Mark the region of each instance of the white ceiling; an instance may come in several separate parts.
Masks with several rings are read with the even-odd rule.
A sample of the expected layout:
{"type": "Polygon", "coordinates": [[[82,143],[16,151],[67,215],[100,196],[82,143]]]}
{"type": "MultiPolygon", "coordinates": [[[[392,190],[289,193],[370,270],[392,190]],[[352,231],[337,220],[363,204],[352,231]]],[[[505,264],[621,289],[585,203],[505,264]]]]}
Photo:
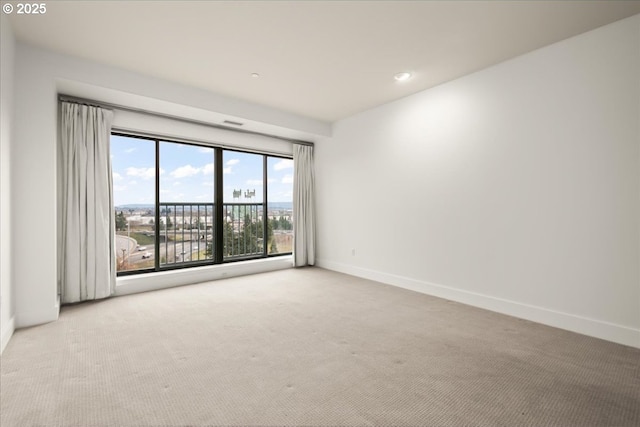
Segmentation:
{"type": "Polygon", "coordinates": [[[40,16],[10,15],[17,40],[49,49],[203,89],[326,122],[331,122],[459,77],[519,55],[640,12],[640,1],[247,1],[48,1],[46,14],[40,16]],[[399,71],[411,71],[415,76],[407,82],[397,83],[392,76],[399,71]],[[250,77],[253,72],[261,74],[259,78],[250,77]]]}

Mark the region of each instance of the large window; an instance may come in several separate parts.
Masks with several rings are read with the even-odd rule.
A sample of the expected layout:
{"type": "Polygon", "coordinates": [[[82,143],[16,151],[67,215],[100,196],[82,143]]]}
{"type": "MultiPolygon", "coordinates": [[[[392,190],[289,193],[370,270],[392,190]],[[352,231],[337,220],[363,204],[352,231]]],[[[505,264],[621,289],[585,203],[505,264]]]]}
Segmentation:
{"type": "Polygon", "coordinates": [[[210,147],[202,145],[169,141],[114,133],[111,138],[111,144],[116,230],[117,274],[127,274],[220,263],[287,254],[292,252],[292,192],[293,162],[290,158],[210,147]]]}

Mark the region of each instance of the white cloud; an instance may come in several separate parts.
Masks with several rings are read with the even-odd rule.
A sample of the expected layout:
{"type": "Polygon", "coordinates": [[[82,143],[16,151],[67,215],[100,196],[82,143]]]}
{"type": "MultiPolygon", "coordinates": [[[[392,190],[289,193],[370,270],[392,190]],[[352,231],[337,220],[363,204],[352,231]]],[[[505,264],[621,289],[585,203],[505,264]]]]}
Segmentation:
{"type": "Polygon", "coordinates": [[[232,170],[232,166],[237,164],[241,161],[238,159],[229,159],[225,164],[227,167],[224,168],[223,171],[224,174],[229,174],[233,173],[232,170]]]}
{"type": "Polygon", "coordinates": [[[155,168],[152,167],[148,168],[140,168],[130,167],[126,169],[126,174],[129,176],[139,177],[145,179],[151,179],[155,177],[155,168]]]}
{"type": "Polygon", "coordinates": [[[206,175],[212,175],[214,171],[214,164],[212,163],[208,163],[210,164],[206,164],[203,168],[201,168],[203,174],[206,175]]]}
{"type": "Polygon", "coordinates": [[[293,182],[293,175],[288,174],[283,177],[281,181],[282,184],[292,184],[293,182]]]}
{"type": "Polygon", "coordinates": [[[209,187],[213,187],[213,185],[214,185],[212,181],[206,181],[201,183],[203,184],[201,185],[209,187]]]}
{"type": "Polygon", "coordinates": [[[289,159],[283,159],[276,163],[273,167],[275,171],[278,171],[293,168],[294,164],[293,165],[293,160],[289,159]]]}
{"type": "Polygon", "coordinates": [[[113,172],[112,175],[114,183],[115,182],[117,182],[122,181],[123,177],[118,173],[117,172],[113,172]]]}
{"type": "Polygon", "coordinates": [[[127,153],[131,153],[136,151],[136,148],[128,148],[130,149],[126,149],[125,152],[127,153]]]}
{"type": "Polygon", "coordinates": [[[182,178],[192,176],[200,172],[200,168],[196,168],[188,164],[189,165],[182,166],[176,169],[170,173],[171,176],[175,178],[182,178]]]}
{"type": "Polygon", "coordinates": [[[198,152],[208,154],[212,154],[212,148],[204,147],[199,147],[198,152]]]}
{"type": "Polygon", "coordinates": [[[246,183],[248,185],[258,186],[262,186],[263,182],[262,180],[247,180],[246,183]]]}

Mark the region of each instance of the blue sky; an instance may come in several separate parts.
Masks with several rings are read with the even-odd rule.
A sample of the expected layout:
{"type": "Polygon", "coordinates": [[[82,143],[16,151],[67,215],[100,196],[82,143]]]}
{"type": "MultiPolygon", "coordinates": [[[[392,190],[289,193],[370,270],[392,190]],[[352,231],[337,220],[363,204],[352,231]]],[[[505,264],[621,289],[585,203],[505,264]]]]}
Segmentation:
{"type": "MultiPolygon", "coordinates": [[[[210,148],[180,144],[160,142],[160,194],[161,202],[213,202],[214,150],[210,148]]],[[[111,149],[115,205],[138,204],[154,204],[155,149],[154,141],[113,135],[111,139],[111,149]]],[[[230,151],[224,150],[223,154],[224,202],[262,202],[262,155],[230,151]],[[243,197],[247,191],[255,190],[255,196],[250,198],[243,197]],[[241,190],[242,196],[234,199],[233,190],[241,190]]],[[[268,193],[270,202],[291,202],[293,186],[293,160],[269,157],[267,166],[268,172],[268,193]]]]}

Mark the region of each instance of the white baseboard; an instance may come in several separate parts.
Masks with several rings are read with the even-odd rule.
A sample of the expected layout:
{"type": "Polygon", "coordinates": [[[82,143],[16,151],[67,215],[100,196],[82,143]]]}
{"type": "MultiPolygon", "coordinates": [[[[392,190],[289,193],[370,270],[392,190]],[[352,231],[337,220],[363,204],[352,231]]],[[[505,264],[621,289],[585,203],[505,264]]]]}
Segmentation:
{"type": "Polygon", "coordinates": [[[640,330],[629,327],[567,313],[556,311],[541,307],[481,294],[415,279],[321,259],[317,259],[316,265],[319,267],[403,288],[453,301],[524,319],[625,345],[640,348],[640,330]]]}
{"type": "Polygon", "coordinates": [[[60,308],[59,303],[57,298],[55,305],[46,310],[22,312],[18,311],[15,315],[15,327],[16,329],[38,325],[55,321],[58,319],[60,308]]]}
{"type": "Polygon", "coordinates": [[[2,325],[2,328],[0,334],[0,355],[3,352],[11,337],[15,329],[15,318],[16,317],[12,316],[7,323],[2,325]]]}

